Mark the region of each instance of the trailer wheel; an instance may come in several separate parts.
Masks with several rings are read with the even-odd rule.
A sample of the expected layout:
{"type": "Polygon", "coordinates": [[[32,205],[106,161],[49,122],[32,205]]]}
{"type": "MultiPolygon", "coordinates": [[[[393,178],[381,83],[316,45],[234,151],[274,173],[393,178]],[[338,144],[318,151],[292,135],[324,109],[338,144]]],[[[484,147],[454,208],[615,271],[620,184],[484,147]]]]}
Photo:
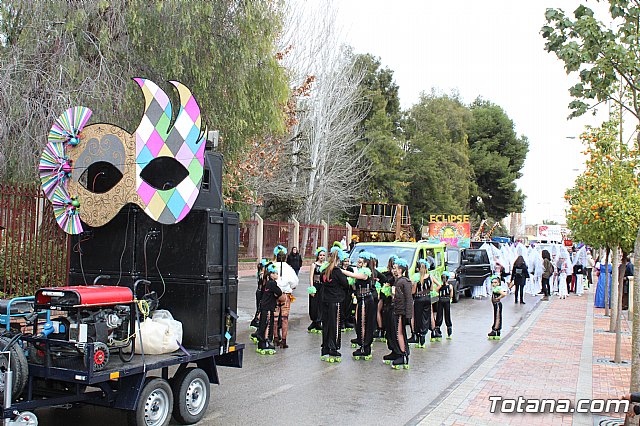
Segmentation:
{"type": "Polygon", "coordinates": [[[209,403],[210,395],[210,381],[205,371],[199,368],[188,368],[176,376],[172,380],[172,386],[174,398],[173,416],[180,424],[189,425],[197,423],[204,417],[209,403]]]}
{"type": "MultiPolygon", "coordinates": [[[[14,399],[20,395],[24,389],[28,379],[28,363],[26,357],[22,348],[17,341],[10,347],[10,366],[13,373],[13,387],[12,391],[14,399]]],[[[4,353],[0,357],[0,372],[4,373],[9,365],[9,360],[4,353]]],[[[7,337],[0,337],[0,350],[4,350],[11,339],[7,337]]],[[[0,398],[4,400],[4,375],[0,373],[0,398]]]]}
{"type": "Polygon", "coordinates": [[[173,396],[171,388],[168,382],[161,378],[148,378],[140,394],[136,410],[128,413],[129,426],[167,426],[170,422],[173,406],[173,396]]]}

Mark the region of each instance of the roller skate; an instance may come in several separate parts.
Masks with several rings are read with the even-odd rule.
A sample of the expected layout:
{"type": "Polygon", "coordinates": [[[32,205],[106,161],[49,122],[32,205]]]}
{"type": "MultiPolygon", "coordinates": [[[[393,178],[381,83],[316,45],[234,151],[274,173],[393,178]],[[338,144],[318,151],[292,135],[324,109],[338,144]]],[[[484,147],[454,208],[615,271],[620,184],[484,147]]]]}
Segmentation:
{"type": "Polygon", "coordinates": [[[418,337],[417,342],[415,346],[417,348],[426,348],[426,339],[424,334],[419,334],[418,337]]]}
{"type": "Polygon", "coordinates": [[[352,349],[353,348],[356,348],[362,346],[362,345],[359,339],[355,338],[350,340],[352,349]]]}
{"type": "Polygon", "coordinates": [[[334,352],[329,352],[328,359],[326,360],[330,363],[340,363],[341,361],[341,356],[340,352],[336,351],[332,351],[334,352]]]}
{"type": "Polygon", "coordinates": [[[255,330],[257,330],[257,329],[259,325],[259,318],[256,316],[251,322],[249,326],[255,330]]]}
{"type": "Polygon", "coordinates": [[[431,342],[438,342],[442,340],[442,334],[439,327],[437,327],[432,331],[431,338],[431,342]]]}
{"type": "Polygon", "coordinates": [[[256,333],[252,333],[249,338],[250,338],[250,341],[255,344],[258,344],[258,338],[256,333]]]}
{"type": "Polygon", "coordinates": [[[315,333],[316,328],[316,324],[312,322],[308,327],[307,330],[308,333],[315,333]]]}
{"type": "Polygon", "coordinates": [[[397,354],[396,354],[392,352],[384,356],[383,357],[383,363],[387,365],[391,365],[394,360],[402,356],[397,354]]]}
{"type": "Polygon", "coordinates": [[[488,339],[491,340],[500,340],[500,331],[492,330],[488,335],[488,339]]]}
{"type": "Polygon", "coordinates": [[[275,348],[273,345],[270,341],[267,341],[263,344],[258,346],[256,350],[259,354],[264,355],[274,355],[276,352],[275,348]]]}
{"type": "Polygon", "coordinates": [[[452,327],[447,327],[447,335],[446,339],[449,340],[453,339],[452,338],[452,327]]]}
{"type": "Polygon", "coordinates": [[[371,349],[366,350],[363,348],[357,349],[359,350],[354,351],[352,355],[355,360],[371,360],[372,358],[371,349]]]}
{"type": "Polygon", "coordinates": [[[401,356],[395,359],[391,364],[392,368],[397,370],[402,369],[408,370],[410,368],[409,363],[409,356],[407,355],[401,355],[401,356]]]}
{"type": "Polygon", "coordinates": [[[407,340],[407,343],[412,344],[418,343],[417,336],[412,331],[412,333],[411,337],[407,340]]]}
{"type": "Polygon", "coordinates": [[[290,348],[289,347],[286,342],[286,339],[282,339],[280,343],[280,347],[284,349],[290,348]]]}
{"type": "Polygon", "coordinates": [[[351,323],[348,323],[346,321],[341,331],[344,332],[354,331],[355,327],[355,324],[351,323]]]}

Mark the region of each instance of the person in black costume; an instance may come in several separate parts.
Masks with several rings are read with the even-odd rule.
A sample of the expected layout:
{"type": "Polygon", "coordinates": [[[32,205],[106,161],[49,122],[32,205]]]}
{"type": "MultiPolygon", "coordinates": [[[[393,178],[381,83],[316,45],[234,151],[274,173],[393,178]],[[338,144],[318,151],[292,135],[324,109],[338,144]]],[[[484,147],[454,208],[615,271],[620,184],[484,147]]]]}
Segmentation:
{"type": "Polygon", "coordinates": [[[257,333],[258,341],[258,352],[262,354],[266,353],[271,354],[275,353],[275,347],[272,342],[274,337],[274,314],[276,307],[277,299],[282,295],[282,291],[277,284],[278,275],[276,267],[271,262],[264,267],[265,286],[263,286],[260,304],[260,321],[257,333]]]}
{"type": "Polygon", "coordinates": [[[442,335],[441,328],[444,319],[447,329],[447,339],[452,339],[452,325],[450,309],[451,305],[451,300],[453,296],[453,286],[448,281],[448,276],[443,275],[441,279],[442,284],[438,288],[439,298],[437,305],[436,326],[436,334],[440,339],[442,335]]]}
{"type": "Polygon", "coordinates": [[[355,359],[370,359],[374,330],[376,326],[376,307],[373,294],[376,290],[373,281],[373,272],[371,262],[371,254],[363,251],[358,254],[357,269],[356,273],[344,272],[349,277],[354,278],[354,282],[353,286],[357,300],[356,315],[356,338],[351,342],[361,347],[352,353],[355,359]]]}
{"type": "Polygon", "coordinates": [[[257,286],[255,295],[256,301],[256,311],[254,317],[249,325],[257,330],[259,323],[260,301],[262,294],[262,290],[264,283],[264,275],[263,270],[267,263],[267,259],[262,259],[257,266],[257,275],[256,273],[257,281],[257,286]]]}
{"type": "Polygon", "coordinates": [[[434,326],[430,293],[432,287],[432,283],[430,275],[428,271],[428,262],[424,259],[419,259],[418,263],[419,267],[419,272],[415,273],[413,277],[413,286],[412,291],[414,298],[414,327],[416,347],[421,348],[426,347],[426,336],[429,331],[433,330],[434,326]]]}
{"type": "MultiPolygon", "coordinates": [[[[410,350],[407,340],[406,327],[410,322],[412,316],[413,306],[412,293],[411,295],[412,286],[411,282],[407,276],[408,264],[406,260],[400,258],[395,261],[393,268],[393,272],[396,279],[392,288],[393,321],[392,322],[393,327],[392,332],[388,335],[388,339],[391,340],[392,351],[391,355],[393,359],[391,363],[394,368],[408,367],[410,350]]],[[[386,361],[388,359],[382,358],[386,361]]]]}
{"type": "Polygon", "coordinates": [[[379,329],[374,334],[374,339],[376,338],[385,339],[388,348],[391,352],[393,350],[389,341],[388,336],[392,329],[392,319],[393,315],[392,310],[392,306],[391,289],[395,280],[393,273],[393,266],[397,257],[396,255],[392,255],[388,261],[387,270],[382,274],[384,278],[379,294],[378,311],[378,325],[379,329]]]}
{"type": "MultiPolygon", "coordinates": [[[[355,323],[356,303],[354,289],[352,285],[349,285],[346,291],[344,300],[341,306],[342,308],[342,314],[343,322],[341,331],[345,332],[346,331],[355,329],[355,323]]],[[[345,257],[341,264],[342,271],[354,272],[354,267],[350,263],[349,257],[345,257]]],[[[351,275],[347,276],[351,278],[351,275]]]]}
{"type": "Polygon", "coordinates": [[[308,326],[308,331],[319,333],[322,331],[322,323],[321,319],[322,307],[322,288],[320,279],[321,275],[320,269],[326,260],[326,248],[322,247],[318,247],[316,250],[316,261],[311,265],[310,272],[310,285],[308,289],[309,297],[309,315],[312,323],[308,326]]]}
{"type": "Polygon", "coordinates": [[[289,253],[286,258],[286,263],[290,265],[298,276],[300,270],[302,266],[303,261],[297,247],[292,247],[289,253]]]}
{"type": "MultiPolygon", "coordinates": [[[[524,288],[526,280],[529,276],[528,269],[523,256],[518,256],[512,267],[511,280],[509,287],[511,289],[515,285],[516,289],[515,294],[515,303],[518,303],[518,294],[520,294],[520,304],[525,304],[523,299],[524,295],[524,288]]],[[[561,283],[561,285],[566,285],[566,281],[565,283],[561,283]]]]}
{"type": "Polygon", "coordinates": [[[347,277],[339,266],[345,255],[341,249],[335,247],[331,249],[328,262],[321,269],[321,284],[323,288],[322,303],[322,342],[321,359],[325,360],[329,360],[342,357],[339,351],[341,345],[341,332],[342,318],[341,305],[345,298],[346,291],[348,286],[347,277]]]}
{"type": "Polygon", "coordinates": [[[502,304],[501,300],[508,295],[501,287],[501,281],[499,277],[493,276],[491,279],[491,284],[492,288],[491,295],[491,299],[493,307],[493,318],[492,331],[488,335],[488,339],[499,340],[502,326],[502,304]]]}

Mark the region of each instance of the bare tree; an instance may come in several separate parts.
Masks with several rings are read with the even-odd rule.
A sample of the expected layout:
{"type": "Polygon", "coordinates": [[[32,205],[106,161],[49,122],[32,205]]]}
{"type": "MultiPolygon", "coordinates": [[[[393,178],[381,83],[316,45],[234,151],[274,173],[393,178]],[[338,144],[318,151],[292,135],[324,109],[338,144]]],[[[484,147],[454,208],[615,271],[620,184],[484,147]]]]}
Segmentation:
{"type": "Polygon", "coordinates": [[[287,52],[283,59],[283,63],[289,71],[292,84],[299,85],[313,76],[313,83],[310,90],[296,99],[297,123],[291,127],[291,134],[283,144],[284,155],[280,159],[274,180],[257,182],[259,190],[266,198],[275,197],[297,200],[294,211],[303,222],[316,223],[330,215],[334,215],[354,205],[358,196],[362,193],[362,183],[368,176],[368,169],[360,142],[359,125],[367,114],[369,106],[363,98],[359,89],[365,70],[356,68],[351,50],[341,45],[340,31],[337,25],[333,2],[290,2],[284,33],[281,39],[281,50],[287,52]]]}

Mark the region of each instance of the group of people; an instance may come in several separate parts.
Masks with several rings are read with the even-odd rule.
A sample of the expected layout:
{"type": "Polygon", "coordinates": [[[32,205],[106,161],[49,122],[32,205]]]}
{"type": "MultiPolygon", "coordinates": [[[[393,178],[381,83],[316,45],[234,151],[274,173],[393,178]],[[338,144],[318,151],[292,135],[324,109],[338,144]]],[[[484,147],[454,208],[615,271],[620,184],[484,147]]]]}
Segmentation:
{"type": "MultiPolygon", "coordinates": [[[[430,273],[430,260],[419,259],[415,273],[410,274],[408,261],[393,255],[388,259],[387,268],[378,268],[378,259],[373,253],[362,251],[358,253],[356,266],[351,265],[348,255],[338,243],[329,250],[320,246],[316,251],[316,259],[310,268],[309,299],[309,315],[311,322],[307,331],[322,333],[321,359],[330,362],[341,362],[342,331],[355,328],[356,336],[351,342],[354,360],[368,360],[372,358],[372,344],[375,337],[386,342],[390,353],[382,357],[384,362],[396,368],[409,368],[410,343],[414,343],[418,347],[425,347],[430,332],[432,341],[442,340],[441,326],[446,324],[447,338],[452,337],[452,325],[450,308],[453,289],[446,276],[438,277],[430,273]],[[407,327],[412,332],[408,338],[407,327]]],[[[296,272],[285,261],[286,249],[279,245],[274,251],[274,262],[264,260],[259,264],[258,283],[256,294],[256,314],[251,324],[258,329],[251,337],[258,344],[258,352],[262,354],[273,354],[278,345],[286,349],[287,322],[291,298],[291,290],[297,286],[296,272]]]]}
{"type": "MultiPolygon", "coordinates": [[[[565,246],[550,245],[545,248],[533,246],[526,247],[520,243],[514,246],[505,246],[498,248],[491,244],[486,244],[481,247],[487,250],[491,264],[493,276],[498,276],[505,291],[514,291],[516,303],[525,304],[524,295],[529,294],[533,296],[541,295],[545,301],[553,295],[557,295],[559,299],[564,299],[571,293],[581,296],[585,288],[591,284],[591,272],[595,266],[589,250],[585,247],[572,249],[570,253],[565,246]]],[[[488,296],[492,289],[491,277],[485,281],[485,285],[473,288],[473,298],[480,298],[488,296]]]]}
{"type": "Polygon", "coordinates": [[[256,299],[256,311],[251,325],[258,330],[251,335],[251,339],[258,344],[258,352],[262,354],[275,354],[276,347],[287,348],[288,322],[291,304],[294,300],[293,291],[298,285],[298,274],[287,261],[287,249],[283,246],[279,245],[274,248],[274,261],[268,262],[264,258],[258,265],[256,299]]]}

